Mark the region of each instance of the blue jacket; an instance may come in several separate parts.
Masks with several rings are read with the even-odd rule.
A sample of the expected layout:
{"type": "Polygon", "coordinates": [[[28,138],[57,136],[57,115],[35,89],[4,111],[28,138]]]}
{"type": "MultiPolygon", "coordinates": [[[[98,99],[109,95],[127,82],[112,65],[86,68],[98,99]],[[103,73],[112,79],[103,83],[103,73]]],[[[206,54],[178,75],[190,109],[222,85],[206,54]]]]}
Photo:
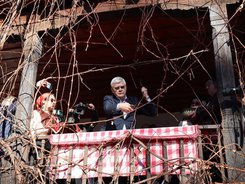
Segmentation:
{"type": "MultiPolygon", "coordinates": [[[[115,118],[111,121],[107,122],[105,126],[102,126],[101,130],[122,130],[124,125],[125,125],[127,129],[131,129],[134,128],[135,124],[134,125],[135,119],[135,113],[139,114],[143,114],[149,116],[155,116],[157,112],[156,106],[154,103],[150,102],[137,110],[127,114],[124,116],[122,111],[117,109],[117,104],[121,102],[120,101],[115,95],[108,95],[104,97],[103,105],[104,111],[105,114],[107,119],[110,119],[115,118]]],[[[137,107],[139,102],[137,97],[129,96],[126,98],[126,102],[127,102],[137,107]]]]}
{"type": "MultiPolygon", "coordinates": [[[[12,125],[14,120],[14,116],[16,109],[16,105],[17,101],[15,97],[12,101],[9,101],[9,103],[10,104],[6,105],[1,104],[0,107],[0,138],[5,138],[9,137],[12,131],[12,125]]],[[[6,98],[6,100],[10,100],[9,99],[6,98]]]]}

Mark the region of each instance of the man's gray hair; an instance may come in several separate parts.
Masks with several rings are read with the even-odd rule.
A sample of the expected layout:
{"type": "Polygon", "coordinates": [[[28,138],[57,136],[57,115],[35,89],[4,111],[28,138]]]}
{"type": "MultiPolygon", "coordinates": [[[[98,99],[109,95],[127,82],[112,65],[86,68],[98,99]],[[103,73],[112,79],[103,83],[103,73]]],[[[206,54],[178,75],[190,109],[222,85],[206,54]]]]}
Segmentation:
{"type": "Polygon", "coordinates": [[[113,86],[113,84],[123,82],[126,86],[126,82],[125,79],[119,76],[115,77],[111,80],[111,81],[110,85],[113,86]]]}

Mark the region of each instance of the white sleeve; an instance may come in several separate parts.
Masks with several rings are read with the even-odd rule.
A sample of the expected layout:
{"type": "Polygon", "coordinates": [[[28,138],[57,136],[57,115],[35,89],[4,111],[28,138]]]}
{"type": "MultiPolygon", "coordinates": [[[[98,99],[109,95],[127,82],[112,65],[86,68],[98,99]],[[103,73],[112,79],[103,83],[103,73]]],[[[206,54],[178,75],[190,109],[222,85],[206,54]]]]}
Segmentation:
{"type": "Polygon", "coordinates": [[[41,117],[40,113],[36,110],[34,110],[33,113],[30,123],[30,129],[32,136],[36,137],[38,135],[47,135],[49,131],[49,129],[45,128],[43,125],[41,121],[41,117]]]}

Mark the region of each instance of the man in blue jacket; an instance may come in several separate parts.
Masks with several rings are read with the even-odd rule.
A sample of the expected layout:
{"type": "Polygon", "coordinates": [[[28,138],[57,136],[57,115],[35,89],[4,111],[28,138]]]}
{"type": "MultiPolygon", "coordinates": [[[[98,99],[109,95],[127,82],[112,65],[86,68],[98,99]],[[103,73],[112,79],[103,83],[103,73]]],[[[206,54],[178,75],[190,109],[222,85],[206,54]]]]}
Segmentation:
{"type": "Polygon", "coordinates": [[[142,114],[149,116],[155,116],[157,113],[156,105],[152,102],[148,94],[148,90],[144,87],[140,88],[145,102],[141,103],[139,103],[139,101],[137,97],[132,96],[128,96],[126,95],[127,89],[126,80],[121,77],[116,77],[111,80],[111,90],[113,95],[106,95],[104,98],[103,104],[104,112],[106,116],[106,118],[111,120],[107,122],[105,126],[102,126],[101,130],[116,130],[133,129],[135,126],[135,113],[142,114]]]}

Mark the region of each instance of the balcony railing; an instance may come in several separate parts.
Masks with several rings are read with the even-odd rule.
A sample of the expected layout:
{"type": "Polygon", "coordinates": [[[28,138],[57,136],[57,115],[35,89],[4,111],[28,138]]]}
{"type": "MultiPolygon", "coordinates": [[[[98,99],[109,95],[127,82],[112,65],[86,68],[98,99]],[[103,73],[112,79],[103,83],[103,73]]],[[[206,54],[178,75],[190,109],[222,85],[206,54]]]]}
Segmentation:
{"type": "Polygon", "coordinates": [[[160,176],[164,176],[165,181],[169,181],[169,175],[178,175],[180,180],[184,182],[184,176],[197,176],[199,160],[202,156],[202,151],[198,147],[201,135],[198,126],[184,126],[182,127],[176,127],[154,128],[128,130],[78,133],[57,134],[51,135],[49,139],[52,147],[50,166],[50,179],[51,183],[59,179],[65,179],[69,183],[73,179],[80,179],[85,184],[89,178],[98,178],[98,183],[103,183],[103,177],[110,177],[116,184],[118,181],[118,176],[127,176],[132,184],[136,176],[145,176],[145,182],[150,183],[160,176]]]}

